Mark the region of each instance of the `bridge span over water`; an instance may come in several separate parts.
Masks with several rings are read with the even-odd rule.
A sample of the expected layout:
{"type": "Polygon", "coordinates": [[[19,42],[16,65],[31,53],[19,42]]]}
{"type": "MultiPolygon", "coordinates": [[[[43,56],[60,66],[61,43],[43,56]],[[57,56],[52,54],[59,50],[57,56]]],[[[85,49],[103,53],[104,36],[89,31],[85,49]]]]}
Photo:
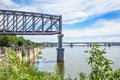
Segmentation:
{"type": "MultiPolygon", "coordinates": [[[[102,46],[110,46],[108,47],[113,46],[120,46],[120,42],[63,42],[63,46],[64,45],[72,47],[76,45],[82,45],[80,46],[86,45],[87,46],[91,46],[95,44],[98,44],[102,46]]],[[[51,46],[57,46],[59,44],[56,42],[44,42],[40,44],[51,46]]]]}
{"type": "Polygon", "coordinates": [[[31,12],[20,11],[4,10],[0,10],[0,35],[53,35],[58,34],[58,42],[57,55],[57,59],[58,63],[60,61],[64,61],[64,49],[62,47],[62,36],[63,38],[62,29],[62,16],[60,15],[54,15],[46,14],[31,12]]]}

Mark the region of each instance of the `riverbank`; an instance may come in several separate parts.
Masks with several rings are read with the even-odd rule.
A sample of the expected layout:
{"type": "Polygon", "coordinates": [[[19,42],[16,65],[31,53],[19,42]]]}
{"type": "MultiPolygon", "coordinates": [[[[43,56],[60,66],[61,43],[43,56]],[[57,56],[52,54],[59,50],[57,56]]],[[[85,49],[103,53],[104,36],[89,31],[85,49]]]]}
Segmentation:
{"type": "Polygon", "coordinates": [[[23,59],[28,62],[33,63],[37,57],[37,56],[40,52],[41,51],[41,47],[38,47],[34,48],[29,48],[25,50],[25,56],[23,58],[22,53],[22,51],[17,52],[17,54],[20,58],[20,60],[24,60],[23,59]]]}
{"type": "MultiPolygon", "coordinates": [[[[34,62],[37,57],[37,56],[40,52],[42,48],[41,46],[39,47],[18,47],[16,48],[12,47],[8,47],[10,48],[14,51],[16,52],[20,59],[21,60],[28,61],[26,62],[33,63],[34,62]]],[[[3,47],[0,47],[0,53],[1,55],[5,54],[5,51],[3,47]]]]}
{"type": "Polygon", "coordinates": [[[33,65],[29,65],[26,61],[21,61],[19,56],[17,56],[16,52],[15,52],[9,48],[5,48],[5,54],[1,55],[0,56],[0,64],[1,62],[0,67],[1,72],[0,75],[0,80],[63,80],[63,78],[56,74],[46,72],[40,71],[37,70],[33,65]],[[4,55],[5,55],[5,57],[1,57],[4,55]]]}

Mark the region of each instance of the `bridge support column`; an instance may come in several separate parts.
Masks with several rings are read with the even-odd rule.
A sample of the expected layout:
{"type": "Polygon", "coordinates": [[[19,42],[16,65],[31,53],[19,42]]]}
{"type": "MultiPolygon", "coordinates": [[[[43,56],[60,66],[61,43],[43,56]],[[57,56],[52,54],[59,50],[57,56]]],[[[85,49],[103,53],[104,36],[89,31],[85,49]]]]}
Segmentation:
{"type": "Polygon", "coordinates": [[[70,45],[71,49],[73,46],[73,44],[71,42],[70,45]]]}
{"type": "Polygon", "coordinates": [[[57,62],[64,62],[64,48],[62,48],[62,42],[63,34],[59,34],[58,37],[58,42],[57,55],[57,62]]]}

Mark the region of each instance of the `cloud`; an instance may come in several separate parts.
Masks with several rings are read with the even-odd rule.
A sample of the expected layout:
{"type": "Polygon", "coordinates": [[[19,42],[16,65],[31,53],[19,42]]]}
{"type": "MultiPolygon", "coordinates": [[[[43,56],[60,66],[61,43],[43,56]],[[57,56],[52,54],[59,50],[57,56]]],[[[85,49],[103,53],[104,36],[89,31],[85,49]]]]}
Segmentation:
{"type": "Polygon", "coordinates": [[[120,37],[116,36],[112,37],[106,37],[108,38],[104,37],[80,37],[68,38],[64,37],[63,39],[65,40],[62,41],[67,42],[119,42],[120,41],[120,37]],[[67,39],[65,39],[65,38],[66,38],[67,39]]]}
{"type": "Polygon", "coordinates": [[[14,9],[19,7],[20,6],[11,0],[1,0],[0,3],[0,9],[14,9]]]}
{"type": "Polygon", "coordinates": [[[38,10],[33,6],[26,6],[22,7],[19,7],[19,11],[26,11],[33,12],[37,12],[38,10]]]}
{"type": "Polygon", "coordinates": [[[57,42],[58,40],[58,39],[57,35],[33,35],[35,36],[30,35],[32,36],[28,35],[30,36],[26,35],[22,37],[26,38],[24,39],[29,39],[35,42],[57,42]]]}
{"type": "Polygon", "coordinates": [[[27,11],[31,11],[43,13],[59,15],[61,14],[63,17],[63,23],[66,24],[72,24],[85,21],[86,20],[89,18],[93,18],[97,16],[99,16],[103,14],[108,13],[115,10],[119,10],[120,8],[120,0],[68,0],[70,1],[66,0],[48,0],[50,1],[46,0],[47,1],[43,0],[31,0],[28,5],[26,2],[28,1],[22,2],[22,4],[18,4],[14,2],[11,0],[3,0],[1,1],[0,2],[0,8],[9,9],[20,10],[27,11]]]}
{"type": "Polygon", "coordinates": [[[37,3],[42,3],[40,4],[41,6],[41,10],[42,8],[43,12],[53,14],[62,14],[63,18],[63,23],[67,24],[71,23],[69,24],[72,24],[84,21],[88,19],[89,18],[93,18],[97,16],[99,16],[106,13],[116,10],[119,10],[120,8],[120,2],[119,0],[113,1],[115,0],[103,0],[105,1],[101,0],[68,0],[70,1],[66,0],[62,0],[58,1],[58,0],[45,1],[41,1],[35,0],[39,2],[37,3]],[[45,2],[43,3],[40,2],[45,2]]]}
{"type": "Polygon", "coordinates": [[[119,28],[120,24],[120,19],[115,19],[117,20],[108,21],[104,20],[100,20],[92,25],[91,28],[89,25],[89,28],[81,29],[77,29],[67,30],[63,30],[63,33],[68,37],[87,37],[100,36],[115,35],[120,35],[120,26],[119,28]]]}

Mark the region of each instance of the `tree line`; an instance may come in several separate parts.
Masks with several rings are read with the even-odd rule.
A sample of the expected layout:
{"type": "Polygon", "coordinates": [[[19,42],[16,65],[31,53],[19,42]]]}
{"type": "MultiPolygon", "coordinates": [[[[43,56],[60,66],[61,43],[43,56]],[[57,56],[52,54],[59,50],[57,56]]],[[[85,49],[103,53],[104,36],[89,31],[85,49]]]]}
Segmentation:
{"type": "Polygon", "coordinates": [[[17,46],[17,47],[24,46],[32,46],[33,47],[40,46],[40,44],[38,43],[36,43],[30,40],[25,40],[24,37],[20,37],[22,36],[18,37],[15,35],[0,35],[0,46],[8,47],[17,46]]]}

